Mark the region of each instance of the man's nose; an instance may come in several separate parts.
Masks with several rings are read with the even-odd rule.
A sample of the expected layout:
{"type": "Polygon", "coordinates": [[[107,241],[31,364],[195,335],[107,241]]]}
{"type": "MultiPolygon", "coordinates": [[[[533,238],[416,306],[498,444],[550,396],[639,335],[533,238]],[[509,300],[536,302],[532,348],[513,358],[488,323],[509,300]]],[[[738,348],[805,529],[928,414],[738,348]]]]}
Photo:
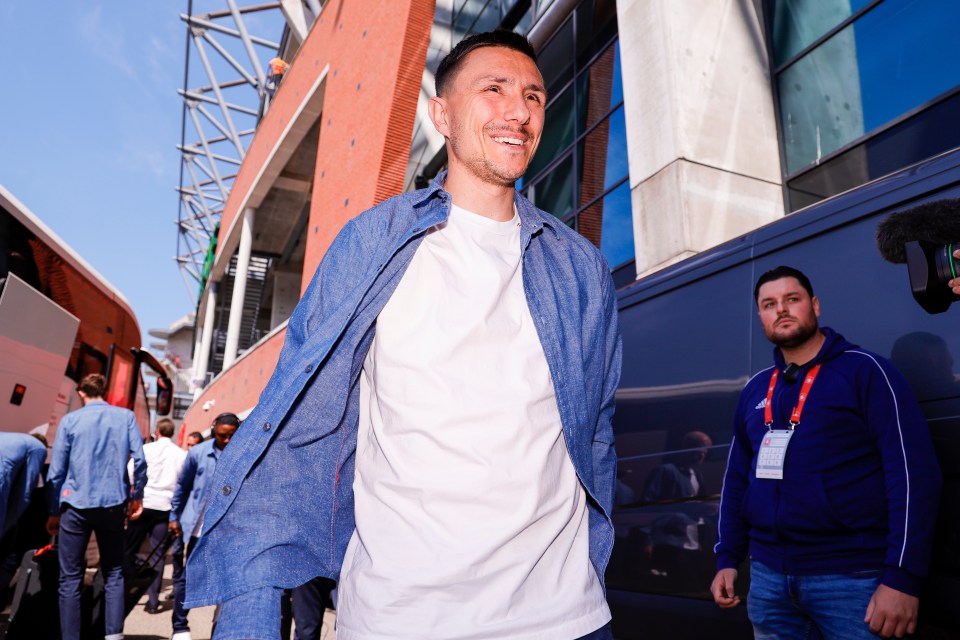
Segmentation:
{"type": "Polygon", "coordinates": [[[504,118],[508,121],[516,121],[524,125],[530,118],[530,108],[525,96],[521,95],[512,97],[508,100],[504,114],[504,118]]]}

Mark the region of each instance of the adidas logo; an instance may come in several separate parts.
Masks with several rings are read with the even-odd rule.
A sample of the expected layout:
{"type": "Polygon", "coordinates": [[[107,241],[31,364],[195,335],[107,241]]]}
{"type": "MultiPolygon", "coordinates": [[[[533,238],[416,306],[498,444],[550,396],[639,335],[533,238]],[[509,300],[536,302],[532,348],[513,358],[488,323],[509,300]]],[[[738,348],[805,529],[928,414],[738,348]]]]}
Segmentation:
{"type": "Polygon", "coordinates": [[[765,408],[767,404],[767,399],[763,398],[760,403],[757,404],[755,408],[757,410],[761,410],[765,408]]]}

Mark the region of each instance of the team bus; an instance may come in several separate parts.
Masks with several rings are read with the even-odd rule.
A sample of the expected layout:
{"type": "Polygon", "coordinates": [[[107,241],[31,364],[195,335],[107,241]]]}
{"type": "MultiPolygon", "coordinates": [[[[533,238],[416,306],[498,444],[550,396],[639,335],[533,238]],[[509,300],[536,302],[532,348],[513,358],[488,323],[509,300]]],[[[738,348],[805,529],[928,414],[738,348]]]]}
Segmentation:
{"type": "Polygon", "coordinates": [[[74,389],[83,375],[102,372],[108,379],[107,403],[134,410],[143,436],[149,435],[150,418],[141,364],[145,364],[157,373],[157,415],[169,413],[173,387],[161,363],[141,347],[140,329],[130,305],[120,293],[8,191],[0,185],[0,431],[39,432],[52,444],[60,417],[80,404],[74,389]]]}
{"type": "MultiPolygon", "coordinates": [[[[738,395],[749,377],[772,363],[772,349],[757,320],[752,293],[758,275],[784,263],[807,273],[821,302],[821,324],[834,328],[852,342],[891,359],[907,378],[920,401],[936,448],[944,483],[931,569],[921,600],[919,638],[960,638],[956,607],[960,599],[960,385],[954,360],[960,355],[960,304],[936,314],[927,313],[913,298],[907,266],[885,262],[877,250],[876,225],[890,215],[929,201],[960,197],[960,152],[951,152],[814,205],[624,287],[618,293],[625,360],[614,422],[619,465],[614,513],[616,542],[606,579],[617,639],[666,638],[677,640],[711,637],[729,640],[753,638],[744,605],[722,612],[713,602],[708,589],[715,572],[714,547],[721,489],[738,395]],[[677,476],[684,476],[696,490],[677,491],[677,476]]],[[[741,566],[738,593],[747,595],[748,566],[741,566]]]]}

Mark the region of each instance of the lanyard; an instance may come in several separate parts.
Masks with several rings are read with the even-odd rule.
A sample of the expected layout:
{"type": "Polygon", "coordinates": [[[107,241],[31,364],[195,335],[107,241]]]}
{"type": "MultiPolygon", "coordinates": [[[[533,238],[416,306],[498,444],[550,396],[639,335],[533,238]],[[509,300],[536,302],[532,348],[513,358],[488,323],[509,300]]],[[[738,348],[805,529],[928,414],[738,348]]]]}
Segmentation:
{"type": "MultiPolygon", "coordinates": [[[[798,399],[798,403],[792,412],[790,420],[790,429],[793,430],[799,424],[802,412],[812,386],[817,376],[822,365],[819,364],[808,371],[800,391],[798,399]]],[[[765,425],[771,430],[773,425],[772,406],[773,394],[779,375],[779,370],[775,367],[770,379],[764,411],[765,425]]]]}

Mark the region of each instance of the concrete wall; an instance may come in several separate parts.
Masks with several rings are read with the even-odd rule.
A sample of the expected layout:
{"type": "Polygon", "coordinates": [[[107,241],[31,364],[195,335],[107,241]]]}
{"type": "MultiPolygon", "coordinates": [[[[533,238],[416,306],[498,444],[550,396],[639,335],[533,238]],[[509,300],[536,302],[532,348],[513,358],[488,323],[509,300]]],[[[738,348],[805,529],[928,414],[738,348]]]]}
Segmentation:
{"type": "Polygon", "coordinates": [[[769,69],[759,17],[751,0],[622,0],[617,3],[638,276],[650,273],[783,216],[780,166],[769,69]]]}

